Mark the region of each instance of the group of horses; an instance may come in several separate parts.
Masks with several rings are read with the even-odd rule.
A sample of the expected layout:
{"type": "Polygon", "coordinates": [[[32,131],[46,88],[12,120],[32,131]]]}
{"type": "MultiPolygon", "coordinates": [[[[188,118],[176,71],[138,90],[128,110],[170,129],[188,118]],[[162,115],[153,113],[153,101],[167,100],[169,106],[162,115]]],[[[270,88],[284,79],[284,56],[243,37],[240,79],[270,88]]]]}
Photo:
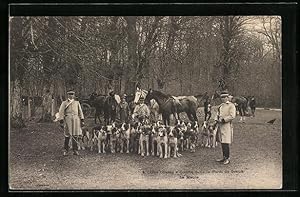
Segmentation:
{"type": "MultiPolygon", "coordinates": [[[[187,116],[190,121],[198,121],[197,114],[197,109],[202,106],[202,102],[206,101],[215,100],[220,98],[220,94],[217,90],[211,95],[206,92],[203,94],[192,96],[174,96],[167,94],[165,94],[159,91],[150,89],[151,90],[144,90],[137,87],[135,94],[127,95],[125,99],[129,106],[130,112],[132,113],[135,107],[138,102],[140,97],[143,97],[145,103],[149,108],[151,112],[152,121],[154,122],[161,118],[158,116],[161,115],[162,120],[165,125],[170,125],[170,116],[173,115],[176,120],[180,120],[180,113],[185,112],[187,116]]],[[[105,124],[108,125],[112,122],[115,122],[117,118],[117,114],[120,102],[120,96],[115,94],[111,95],[98,95],[94,93],[90,96],[90,102],[92,106],[96,108],[95,117],[95,125],[97,120],[101,123],[100,117],[103,113],[104,117],[105,124]]],[[[242,117],[246,115],[247,109],[249,105],[249,99],[245,97],[241,96],[234,96],[231,101],[236,104],[237,109],[242,117]]]]}

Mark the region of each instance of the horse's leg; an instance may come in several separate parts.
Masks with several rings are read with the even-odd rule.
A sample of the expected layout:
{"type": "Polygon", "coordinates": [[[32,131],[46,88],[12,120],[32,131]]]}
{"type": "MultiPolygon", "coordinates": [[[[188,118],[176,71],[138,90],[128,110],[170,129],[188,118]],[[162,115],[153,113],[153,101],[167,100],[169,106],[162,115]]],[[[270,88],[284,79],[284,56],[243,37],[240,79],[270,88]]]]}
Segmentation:
{"type": "Polygon", "coordinates": [[[107,112],[104,112],[104,119],[105,125],[108,125],[108,117],[107,112]]]}
{"type": "Polygon", "coordinates": [[[243,122],[245,120],[245,116],[246,114],[245,115],[246,110],[244,104],[241,106],[241,117],[243,122]]]}
{"type": "Polygon", "coordinates": [[[244,106],[243,111],[243,120],[245,121],[246,120],[246,116],[247,106],[244,106]]]}
{"type": "Polygon", "coordinates": [[[155,112],[154,115],[154,121],[157,122],[159,118],[159,116],[158,112],[155,112]]]}
{"type": "Polygon", "coordinates": [[[114,122],[116,121],[116,112],[114,111],[112,112],[111,121],[114,122]]]}
{"type": "Polygon", "coordinates": [[[242,109],[241,107],[238,107],[238,109],[240,116],[241,116],[239,121],[241,122],[243,120],[243,116],[242,109]]]}
{"type": "MultiPolygon", "coordinates": [[[[168,115],[167,116],[167,126],[170,126],[171,124],[170,114],[168,115]]],[[[176,119],[176,118],[175,117],[175,119],[176,119]]]]}
{"type": "Polygon", "coordinates": [[[176,112],[174,112],[172,113],[175,120],[176,123],[179,119],[179,114],[176,112]]]}
{"type": "Polygon", "coordinates": [[[188,118],[190,121],[194,121],[194,120],[191,113],[188,111],[186,113],[188,117],[188,118]]]}
{"type": "MultiPolygon", "coordinates": [[[[101,120],[100,115],[101,117],[101,111],[98,111],[97,115],[98,121],[99,119],[99,124],[101,124],[101,120]]],[[[95,122],[96,124],[96,119],[95,122]]]]}
{"type": "Polygon", "coordinates": [[[162,114],[162,118],[165,126],[166,124],[167,126],[167,118],[165,114],[162,114]]]}
{"type": "Polygon", "coordinates": [[[211,117],[211,112],[209,112],[208,115],[207,121],[209,121],[211,117]]]}
{"type": "Polygon", "coordinates": [[[194,121],[197,121],[198,123],[198,118],[197,117],[195,109],[194,111],[193,109],[192,114],[194,121]]]}
{"type": "Polygon", "coordinates": [[[255,117],[255,107],[252,107],[251,111],[252,109],[252,116],[255,117]]]}
{"type": "Polygon", "coordinates": [[[96,122],[97,118],[97,109],[95,113],[94,120],[95,124],[97,124],[97,120],[96,122]]]}

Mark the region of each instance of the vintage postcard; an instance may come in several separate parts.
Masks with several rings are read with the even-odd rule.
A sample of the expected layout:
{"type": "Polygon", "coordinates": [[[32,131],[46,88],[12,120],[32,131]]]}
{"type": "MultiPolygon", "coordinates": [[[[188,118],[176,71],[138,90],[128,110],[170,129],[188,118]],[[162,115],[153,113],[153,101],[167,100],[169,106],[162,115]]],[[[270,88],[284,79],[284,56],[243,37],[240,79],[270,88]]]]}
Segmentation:
{"type": "Polygon", "coordinates": [[[9,20],[9,48],[10,94],[9,159],[9,190],[18,190],[141,190],[190,189],[195,190],[214,189],[281,189],[283,184],[282,138],[282,46],[282,17],[277,15],[171,16],[18,16],[10,15],[9,20]]]}

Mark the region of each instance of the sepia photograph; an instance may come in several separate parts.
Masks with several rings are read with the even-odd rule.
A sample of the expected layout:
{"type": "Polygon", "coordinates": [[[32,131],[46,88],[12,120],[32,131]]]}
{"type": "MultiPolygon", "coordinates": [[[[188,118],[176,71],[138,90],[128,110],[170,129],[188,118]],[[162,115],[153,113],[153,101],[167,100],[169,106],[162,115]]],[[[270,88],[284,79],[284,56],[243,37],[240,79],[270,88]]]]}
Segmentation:
{"type": "Polygon", "coordinates": [[[269,189],[283,189],[282,130],[282,17],[277,15],[160,16],[25,16],[9,16],[9,90],[8,183],[10,191],[35,190],[166,190],[269,189]]]}

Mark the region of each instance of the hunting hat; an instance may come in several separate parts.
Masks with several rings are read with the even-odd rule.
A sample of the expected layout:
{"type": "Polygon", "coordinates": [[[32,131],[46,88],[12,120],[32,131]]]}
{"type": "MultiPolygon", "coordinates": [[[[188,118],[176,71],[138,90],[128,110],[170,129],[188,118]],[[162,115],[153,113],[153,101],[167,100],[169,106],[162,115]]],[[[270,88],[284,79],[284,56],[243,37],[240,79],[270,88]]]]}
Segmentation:
{"type": "Polygon", "coordinates": [[[68,94],[73,95],[71,94],[75,94],[75,91],[73,90],[68,90],[67,93],[68,94]]]}
{"type": "Polygon", "coordinates": [[[228,91],[222,91],[220,95],[222,97],[228,97],[229,95],[228,91]]]}

